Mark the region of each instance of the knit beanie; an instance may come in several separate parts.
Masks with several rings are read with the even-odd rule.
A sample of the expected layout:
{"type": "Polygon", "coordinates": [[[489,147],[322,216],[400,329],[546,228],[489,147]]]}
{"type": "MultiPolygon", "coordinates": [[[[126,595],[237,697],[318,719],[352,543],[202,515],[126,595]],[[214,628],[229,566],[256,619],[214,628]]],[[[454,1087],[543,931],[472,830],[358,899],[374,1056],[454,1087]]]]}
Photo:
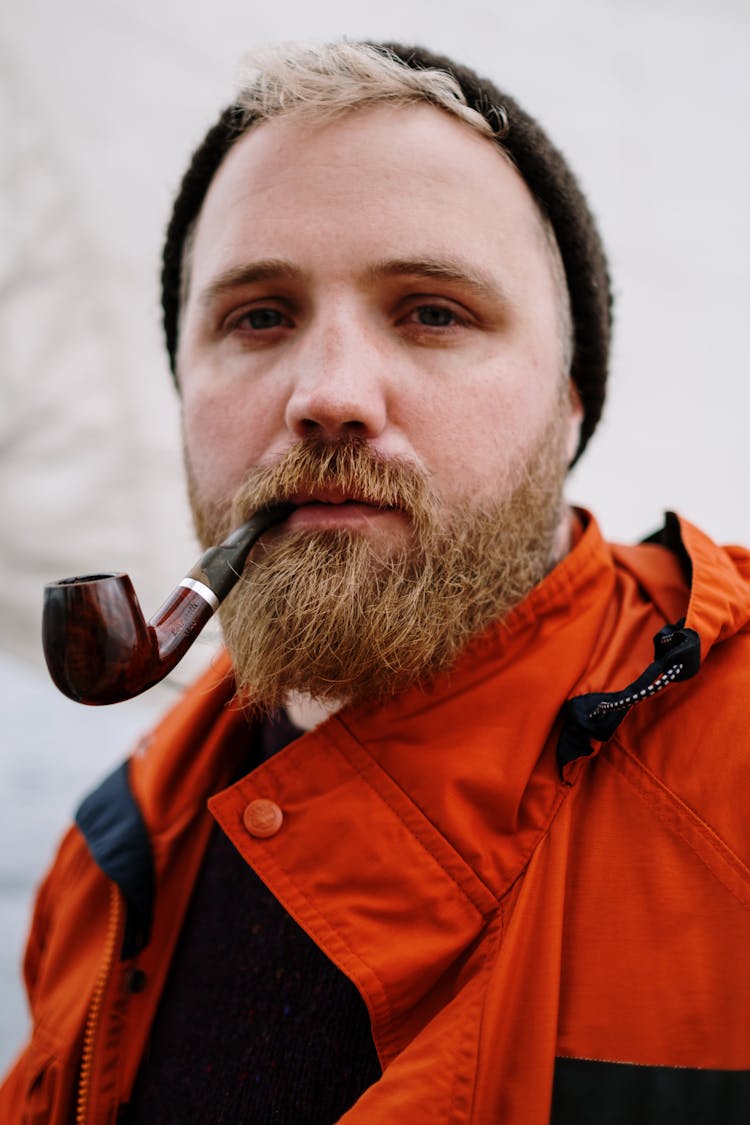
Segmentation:
{"type": "MultiPolygon", "coordinates": [[[[612,296],[604,248],[586,200],[569,165],[538,124],[513,99],[471,69],[420,47],[386,43],[369,45],[389,53],[413,69],[440,69],[457,80],[469,106],[487,119],[504,151],[509,155],[554,232],[564,266],[571,307],[574,340],[571,376],[581,397],[584,414],[576,460],[580,457],[600,418],[604,402],[612,321],[612,296]]],[[[198,216],[210,184],[228,151],[253,123],[237,104],[227,107],[196,150],[178,192],[167,231],[162,258],[162,303],[164,328],[171,369],[175,374],[184,241],[198,216]]]]}

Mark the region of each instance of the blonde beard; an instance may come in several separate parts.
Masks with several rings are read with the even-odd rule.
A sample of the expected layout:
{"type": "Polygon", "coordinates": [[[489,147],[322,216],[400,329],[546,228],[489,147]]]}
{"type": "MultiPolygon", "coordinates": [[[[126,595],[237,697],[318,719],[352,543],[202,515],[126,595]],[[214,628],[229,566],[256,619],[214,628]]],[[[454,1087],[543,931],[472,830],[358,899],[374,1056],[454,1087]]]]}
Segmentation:
{"type": "Polygon", "coordinates": [[[257,544],[242,578],[220,610],[226,644],[232,657],[239,696],[244,704],[263,711],[279,707],[290,693],[299,692],[323,702],[363,701],[391,696],[414,684],[425,684],[450,667],[467,645],[492,623],[503,619],[547,573],[556,560],[556,541],[563,514],[562,488],[567,469],[562,419],[554,417],[504,500],[478,510],[468,502],[440,511],[422,476],[411,466],[379,458],[364,442],[326,443],[304,440],[274,467],[253,470],[229,509],[219,510],[200,504],[189,470],[191,501],[198,534],[205,545],[219,541],[229,530],[259,508],[331,484],[381,507],[397,507],[409,516],[412,531],[408,543],[385,554],[364,534],[347,530],[287,533],[277,542],[257,544]]]}

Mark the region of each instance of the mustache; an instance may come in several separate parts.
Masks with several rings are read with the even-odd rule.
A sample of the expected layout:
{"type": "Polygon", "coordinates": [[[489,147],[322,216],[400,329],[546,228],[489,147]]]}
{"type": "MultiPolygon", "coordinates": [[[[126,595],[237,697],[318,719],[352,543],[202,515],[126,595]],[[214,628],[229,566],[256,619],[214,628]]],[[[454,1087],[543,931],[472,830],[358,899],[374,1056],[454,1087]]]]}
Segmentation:
{"type": "Polygon", "coordinates": [[[236,492],[232,506],[232,520],[235,526],[247,519],[258,510],[279,503],[294,501],[294,497],[334,487],[353,499],[381,508],[399,509],[420,523],[428,511],[432,511],[434,504],[425,475],[411,463],[399,458],[388,458],[371,448],[366,439],[357,436],[333,442],[319,437],[305,437],[289,450],[281,460],[272,465],[256,467],[250,471],[236,492]]]}

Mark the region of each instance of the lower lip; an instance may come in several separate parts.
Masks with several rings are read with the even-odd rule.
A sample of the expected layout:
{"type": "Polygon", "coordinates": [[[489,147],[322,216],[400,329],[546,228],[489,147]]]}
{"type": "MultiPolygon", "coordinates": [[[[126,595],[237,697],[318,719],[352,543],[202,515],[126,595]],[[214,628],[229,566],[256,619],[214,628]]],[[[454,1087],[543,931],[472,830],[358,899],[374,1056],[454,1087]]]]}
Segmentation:
{"type": "Polygon", "coordinates": [[[397,510],[381,509],[363,503],[347,502],[340,504],[311,503],[296,508],[286,520],[284,525],[290,530],[366,529],[376,527],[380,530],[389,524],[403,525],[406,518],[403,512],[397,510]]]}

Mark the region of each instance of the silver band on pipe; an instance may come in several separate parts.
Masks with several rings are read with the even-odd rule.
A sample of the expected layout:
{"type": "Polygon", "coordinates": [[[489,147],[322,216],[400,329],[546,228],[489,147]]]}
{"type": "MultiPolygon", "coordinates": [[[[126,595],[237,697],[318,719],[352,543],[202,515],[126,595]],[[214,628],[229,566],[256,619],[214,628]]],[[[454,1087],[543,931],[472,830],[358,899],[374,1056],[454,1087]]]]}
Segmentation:
{"type": "Polygon", "coordinates": [[[203,598],[211,607],[214,613],[219,605],[219,600],[213,591],[206,585],[198,580],[188,577],[181,581],[179,585],[193,591],[203,598]]]}

